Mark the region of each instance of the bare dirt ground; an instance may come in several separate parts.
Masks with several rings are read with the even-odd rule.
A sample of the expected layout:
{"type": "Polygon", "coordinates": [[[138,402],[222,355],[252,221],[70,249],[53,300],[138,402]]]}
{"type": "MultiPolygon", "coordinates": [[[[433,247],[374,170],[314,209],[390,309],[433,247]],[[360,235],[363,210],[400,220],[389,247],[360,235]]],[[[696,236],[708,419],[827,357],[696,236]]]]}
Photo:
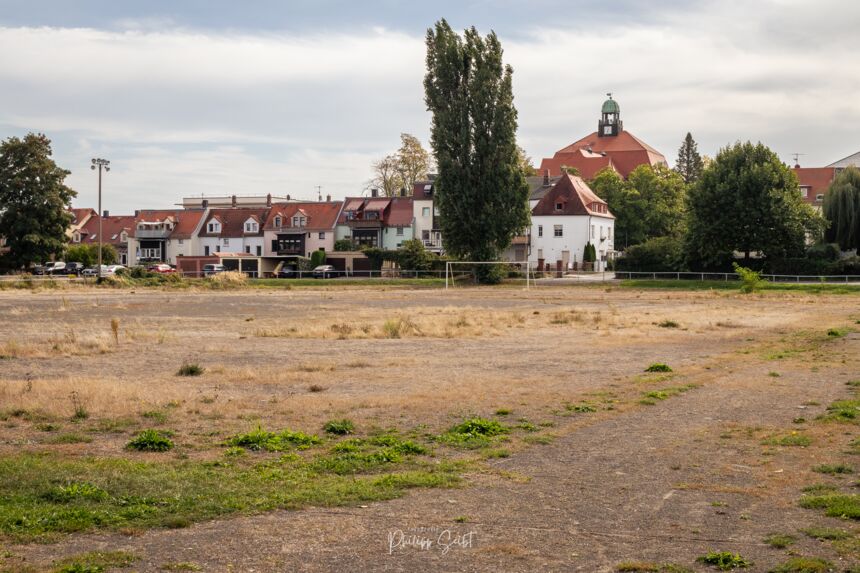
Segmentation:
{"type": "MultiPolygon", "coordinates": [[[[860,315],[857,296],[643,291],[596,287],[540,288],[529,291],[502,288],[453,290],[369,289],[211,292],[125,291],[0,292],[0,392],[0,409],[28,409],[65,419],[72,413],[71,392],[88,407],[91,424],[122,419],[130,430],[141,426],[141,413],[162,410],[181,439],[178,455],[204,459],[216,457],[222,437],[258,424],[317,432],[324,420],[347,416],[360,427],[426,428],[437,433],[469,414],[491,417],[499,409],[511,410],[510,421],[525,419],[546,428],[547,443],[513,442],[511,457],[485,460],[471,469],[462,488],[417,490],[401,498],[354,507],[283,511],[198,523],[184,529],[74,534],[51,544],[6,545],[9,562],[48,566],[56,558],[91,551],[128,551],[139,557],[130,570],[155,571],[179,562],[203,571],[615,571],[620,563],[676,564],[694,571],[710,570],[695,559],[711,550],[738,552],[755,563],[750,571],[768,571],[794,554],[826,558],[844,571],[860,560],[855,523],[797,506],[803,486],[826,481],[849,491],[852,478],[813,473],[815,464],[855,461],[845,450],[857,433],[855,425],[815,423],[831,401],[851,397],[848,381],[860,378],[860,335],[826,336],[828,328],[853,328],[860,315]],[[815,525],[842,528],[853,537],[839,544],[815,540],[799,531],[815,525]],[[809,447],[766,446],[762,440],[800,430],[812,439],[809,447]],[[192,379],[174,376],[181,363],[204,365],[206,374],[192,379]],[[665,399],[640,401],[646,391],[695,386],[665,399]],[[795,544],[781,550],[762,541],[771,533],[793,535],[795,544]],[[592,414],[576,414],[564,406],[584,401],[605,406],[592,414]],[[672,365],[672,375],[645,375],[642,370],[655,361],[672,365]],[[396,321],[397,338],[388,338],[396,321]]],[[[23,450],[59,452],[69,456],[146,456],[123,451],[128,432],[95,432],[92,442],[54,445],[30,424],[13,420],[0,428],[0,457],[23,450]]]]}

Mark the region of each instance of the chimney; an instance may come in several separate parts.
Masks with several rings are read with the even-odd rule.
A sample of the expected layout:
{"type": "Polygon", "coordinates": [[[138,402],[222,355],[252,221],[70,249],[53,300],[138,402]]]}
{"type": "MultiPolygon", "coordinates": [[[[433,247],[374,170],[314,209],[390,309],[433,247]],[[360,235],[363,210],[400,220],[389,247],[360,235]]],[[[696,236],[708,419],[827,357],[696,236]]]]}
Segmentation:
{"type": "Polygon", "coordinates": [[[375,198],[378,197],[378,189],[374,188],[372,188],[371,191],[371,197],[375,198]]]}
{"type": "Polygon", "coordinates": [[[207,210],[209,203],[208,199],[203,199],[202,202],[202,208],[207,210]]]}
{"type": "Polygon", "coordinates": [[[108,218],[109,216],[109,211],[104,209],[102,217],[104,218],[108,218]]]}
{"type": "Polygon", "coordinates": [[[272,195],[269,193],[266,198],[266,205],[267,207],[271,207],[272,205],[272,195]]]}
{"type": "Polygon", "coordinates": [[[231,202],[231,206],[235,208],[237,205],[237,199],[236,195],[232,195],[231,202]]]}
{"type": "Polygon", "coordinates": [[[134,213],[135,218],[139,217],[140,215],[140,210],[135,210],[134,213]]]}
{"type": "Polygon", "coordinates": [[[543,185],[545,186],[549,186],[550,184],[550,173],[549,169],[545,169],[543,179],[543,185]]]}
{"type": "Polygon", "coordinates": [[[326,199],[327,202],[331,202],[331,195],[329,194],[327,194],[326,199]]]}
{"type": "Polygon", "coordinates": [[[291,196],[288,194],[286,197],[287,201],[291,200],[291,196]]]}

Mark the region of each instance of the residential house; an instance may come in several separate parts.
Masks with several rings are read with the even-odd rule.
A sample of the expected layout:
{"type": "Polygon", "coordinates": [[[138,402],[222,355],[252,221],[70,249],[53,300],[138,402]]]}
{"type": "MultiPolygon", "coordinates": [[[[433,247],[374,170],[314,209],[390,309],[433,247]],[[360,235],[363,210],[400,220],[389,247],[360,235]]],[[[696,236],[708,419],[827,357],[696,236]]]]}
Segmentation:
{"type": "Polygon", "coordinates": [[[89,217],[85,225],[73,234],[71,244],[99,245],[99,225],[101,221],[101,243],[113,246],[117,253],[119,264],[128,265],[128,247],[129,239],[135,227],[135,216],[112,216],[105,212],[103,218],[96,215],[89,217]]]}
{"type": "Polygon", "coordinates": [[[833,167],[809,168],[805,168],[795,165],[793,170],[798,179],[801,195],[805,202],[813,206],[817,211],[821,212],[824,198],[826,192],[835,178],[837,170],[833,167]]]}
{"type": "Polygon", "coordinates": [[[327,200],[329,201],[321,202],[274,203],[268,213],[263,226],[264,235],[263,239],[265,256],[287,258],[310,257],[313,251],[320,250],[330,252],[334,250],[335,228],[344,202],[327,200]]]}
{"type": "Polygon", "coordinates": [[[392,250],[400,248],[403,242],[414,238],[413,198],[404,196],[396,197],[379,197],[374,194],[368,198],[345,198],[343,209],[338,220],[335,239],[350,239],[358,245],[382,248],[392,250]]]}
{"type": "Polygon", "coordinates": [[[833,163],[827,167],[836,168],[836,175],[840,172],[845,168],[851,166],[860,167],[860,151],[833,163]]]}
{"type": "Polygon", "coordinates": [[[220,253],[247,254],[259,257],[263,256],[264,244],[264,225],[270,208],[241,208],[209,209],[203,218],[204,222],[197,233],[198,239],[198,247],[194,255],[210,256],[220,253]]]}
{"type": "Polygon", "coordinates": [[[531,219],[529,263],[543,269],[548,265],[555,270],[558,263],[563,270],[581,268],[586,243],[595,245],[597,260],[593,270],[604,270],[607,261],[614,256],[614,217],[608,209],[608,205],[591,190],[582,178],[565,173],[556,180],[545,177],[543,185],[531,192],[536,201],[532,209],[531,219]]]}
{"type": "Polygon", "coordinates": [[[91,218],[97,216],[98,214],[93,208],[71,208],[67,210],[72,214],[72,219],[66,231],[67,236],[71,242],[75,242],[75,233],[79,231],[91,218]]]}
{"type": "Polygon", "coordinates": [[[560,176],[566,167],[575,168],[582,179],[590,180],[601,170],[607,168],[612,169],[625,178],[639,165],[667,165],[665,157],[659,152],[628,131],[624,130],[618,102],[609,93],[609,99],[603,103],[597,131],[561,149],[551,158],[543,158],[538,172],[543,173],[549,170],[550,176],[560,176]]]}
{"type": "Polygon", "coordinates": [[[429,251],[441,254],[443,249],[441,229],[439,225],[439,212],[434,203],[433,189],[433,175],[429,180],[415,182],[413,189],[413,213],[414,227],[413,232],[414,236],[422,241],[425,248],[429,251]]]}
{"type": "Polygon", "coordinates": [[[153,262],[164,262],[175,264],[177,256],[188,256],[195,255],[200,251],[198,235],[208,209],[174,209],[172,210],[146,210],[136,211],[134,228],[128,242],[128,265],[135,265],[153,262]]]}

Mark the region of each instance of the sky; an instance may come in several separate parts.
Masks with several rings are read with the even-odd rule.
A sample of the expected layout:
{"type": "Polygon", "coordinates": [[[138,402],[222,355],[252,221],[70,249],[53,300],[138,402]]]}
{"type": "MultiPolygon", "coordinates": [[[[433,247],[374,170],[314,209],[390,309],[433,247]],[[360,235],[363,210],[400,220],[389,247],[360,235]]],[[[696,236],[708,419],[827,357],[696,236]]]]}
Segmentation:
{"type": "Polygon", "coordinates": [[[497,32],[514,73],[513,84],[519,122],[518,141],[536,162],[596,130],[600,107],[609,91],[620,104],[624,128],[663,153],[672,164],[685,133],[692,132],[701,153],[713,156],[725,145],[748,140],[764,142],[788,164],[798,152],[803,166],[824,166],[860,150],[860,33],[860,2],[833,0],[721,0],[717,1],[439,0],[435,1],[231,0],[0,0],[0,139],[42,131],[53,141],[55,161],[72,172],[66,182],[79,193],[74,206],[96,206],[97,177],[89,168],[91,157],[109,158],[112,169],[104,178],[103,209],[129,215],[136,209],[169,207],[189,195],[256,195],[316,199],[318,186],[334,198],[361,195],[372,175],[371,163],[397,149],[401,132],[414,134],[428,146],[430,117],[423,96],[425,30],[443,17],[458,31],[474,25],[481,33],[497,32]]]}

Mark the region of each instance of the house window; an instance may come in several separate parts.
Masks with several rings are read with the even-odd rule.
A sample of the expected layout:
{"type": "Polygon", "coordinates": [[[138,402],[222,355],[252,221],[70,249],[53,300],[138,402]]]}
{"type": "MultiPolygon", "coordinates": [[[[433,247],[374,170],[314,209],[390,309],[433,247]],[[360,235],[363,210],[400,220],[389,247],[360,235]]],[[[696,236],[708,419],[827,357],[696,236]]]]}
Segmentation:
{"type": "Polygon", "coordinates": [[[430,215],[430,208],[428,207],[423,207],[422,210],[422,216],[425,217],[429,217],[430,215]]]}
{"type": "Polygon", "coordinates": [[[73,242],[78,243],[80,242],[81,238],[80,234],[76,233],[73,236],[73,242]]]}
{"type": "Polygon", "coordinates": [[[256,247],[256,256],[261,256],[262,254],[262,246],[258,245],[256,247]]]}
{"type": "Polygon", "coordinates": [[[611,241],[613,237],[613,227],[609,226],[611,227],[608,227],[608,237],[611,241]]]}
{"type": "Polygon", "coordinates": [[[294,216],[293,219],[293,226],[296,227],[301,227],[305,226],[306,222],[306,217],[294,216]]]}
{"type": "Polygon", "coordinates": [[[250,254],[251,250],[251,247],[248,245],[246,245],[245,248],[245,252],[246,254],[250,254]]]}
{"type": "Polygon", "coordinates": [[[178,243],[179,245],[183,245],[184,244],[184,240],[182,239],[178,239],[178,243]]]}
{"type": "Polygon", "coordinates": [[[248,221],[245,225],[245,231],[249,233],[253,233],[257,232],[257,223],[252,221],[248,221]]]}
{"type": "Polygon", "coordinates": [[[592,239],[595,238],[595,225],[592,224],[591,227],[591,237],[592,239]]]}
{"type": "Polygon", "coordinates": [[[562,211],[563,209],[563,203],[561,202],[556,202],[555,205],[555,210],[558,211],[562,211]]]}
{"type": "Polygon", "coordinates": [[[325,232],[319,232],[318,235],[318,239],[323,240],[325,239],[325,232]]]}
{"type": "Polygon", "coordinates": [[[216,251],[217,252],[221,252],[221,247],[220,245],[216,245],[215,249],[216,251]]]}
{"type": "Polygon", "coordinates": [[[396,231],[396,235],[399,236],[403,236],[404,232],[404,231],[403,227],[397,227],[396,231]]]}
{"type": "Polygon", "coordinates": [[[540,224],[537,228],[538,233],[538,237],[543,237],[543,226],[541,225],[540,224]]]}
{"type": "Polygon", "coordinates": [[[127,243],[128,239],[128,236],[126,232],[124,231],[123,231],[120,236],[120,239],[122,243],[127,243]]]}
{"type": "Polygon", "coordinates": [[[824,196],[823,194],[817,194],[816,196],[816,200],[818,201],[822,201],[824,196]]]}
{"type": "Polygon", "coordinates": [[[810,187],[808,186],[801,186],[800,188],[801,196],[804,198],[808,198],[809,194],[810,187]]]}
{"type": "Polygon", "coordinates": [[[282,222],[282,218],[280,216],[276,216],[274,220],[274,226],[277,227],[281,227],[282,222]]]}
{"type": "Polygon", "coordinates": [[[226,246],[229,245],[229,238],[223,238],[222,240],[224,245],[226,246]]]}
{"type": "Polygon", "coordinates": [[[208,232],[211,233],[216,233],[220,231],[220,224],[216,222],[213,221],[208,224],[208,232]]]}
{"type": "Polygon", "coordinates": [[[561,225],[554,225],[554,237],[563,237],[563,226],[561,225]]]}
{"type": "Polygon", "coordinates": [[[206,245],[205,247],[204,245],[204,256],[209,256],[210,254],[210,246],[206,245]]]}

